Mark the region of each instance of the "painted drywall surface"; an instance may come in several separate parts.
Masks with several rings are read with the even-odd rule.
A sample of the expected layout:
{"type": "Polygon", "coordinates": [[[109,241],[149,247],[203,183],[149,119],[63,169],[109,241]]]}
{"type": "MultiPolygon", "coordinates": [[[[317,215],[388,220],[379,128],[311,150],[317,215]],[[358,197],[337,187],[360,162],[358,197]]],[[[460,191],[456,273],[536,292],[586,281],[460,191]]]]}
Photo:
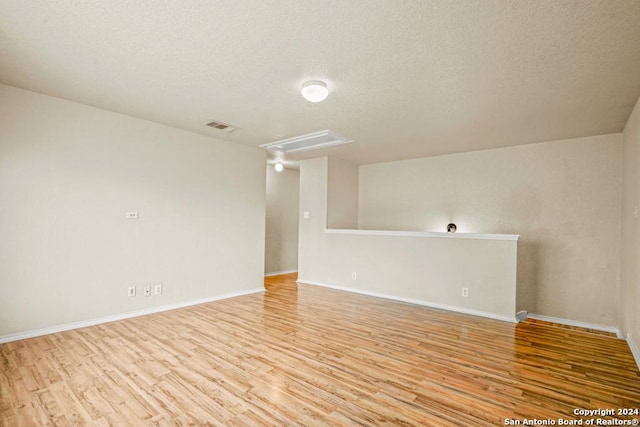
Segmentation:
{"type": "Polygon", "coordinates": [[[0,86],[0,336],[160,306],[263,287],[265,202],[265,154],[259,150],[229,143],[126,116],[6,86],[0,86]],[[143,297],[142,286],[163,283],[163,295],[143,297]],[[126,211],[138,211],[139,220],[125,220],[126,211]],[[137,285],[137,297],[127,298],[127,287],[137,285]]]}
{"type": "Polygon", "coordinates": [[[328,168],[328,158],[324,157],[300,162],[300,196],[298,262],[298,279],[305,277],[311,281],[311,276],[306,272],[314,271],[318,265],[327,265],[327,255],[325,244],[325,235],[323,231],[326,227],[327,214],[328,168]]]}
{"type": "Polygon", "coordinates": [[[337,158],[329,158],[328,166],[327,211],[327,227],[334,229],[356,229],[358,218],[358,189],[359,169],[358,165],[352,162],[337,158]]]}
{"type": "Polygon", "coordinates": [[[457,223],[460,232],[519,234],[517,309],[525,309],[534,313],[603,325],[618,326],[618,303],[620,224],[621,134],[607,135],[404,161],[360,166],[359,228],[425,231],[443,231],[449,222],[457,223]]]}
{"type": "Polygon", "coordinates": [[[265,274],[297,270],[298,250],[298,218],[299,196],[299,170],[285,169],[281,172],[276,172],[272,166],[268,166],[266,180],[266,237],[265,260],[265,274]]]}
{"type": "Polygon", "coordinates": [[[622,203],[622,244],[621,287],[620,298],[622,329],[625,336],[630,335],[636,346],[640,345],[640,212],[636,211],[640,208],[640,99],[623,131],[623,180],[622,203]]]}
{"type": "Polygon", "coordinates": [[[326,233],[327,185],[331,159],[321,158],[301,161],[301,187],[300,210],[309,212],[309,219],[300,218],[299,281],[312,282],[401,298],[451,306],[488,313],[507,318],[515,318],[515,286],[517,241],[477,240],[423,237],[377,236],[326,233]],[[468,287],[470,295],[467,299],[461,296],[461,287],[468,287]],[[357,280],[351,279],[355,271],[357,280]]]}

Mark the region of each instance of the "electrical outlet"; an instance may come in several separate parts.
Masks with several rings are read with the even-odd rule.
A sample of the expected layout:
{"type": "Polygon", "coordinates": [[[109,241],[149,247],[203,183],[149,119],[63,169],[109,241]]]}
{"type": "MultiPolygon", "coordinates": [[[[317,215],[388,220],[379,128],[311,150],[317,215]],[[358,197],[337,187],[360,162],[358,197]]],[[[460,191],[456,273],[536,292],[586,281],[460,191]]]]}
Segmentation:
{"type": "Polygon", "coordinates": [[[352,272],[352,280],[356,280],[357,276],[356,272],[352,272]]]}
{"type": "Polygon", "coordinates": [[[462,288],[462,296],[464,297],[468,297],[469,295],[469,289],[467,288],[462,288]]]}
{"type": "Polygon", "coordinates": [[[130,286],[132,287],[128,287],[128,291],[127,293],[128,297],[135,297],[136,295],[136,290],[135,286],[130,286]]]}
{"type": "Polygon", "coordinates": [[[154,285],[154,295],[161,295],[162,293],[162,284],[160,283],[158,283],[154,285]]]}
{"type": "Polygon", "coordinates": [[[151,290],[150,286],[145,286],[143,289],[144,296],[148,296],[147,297],[151,295],[151,290]]]}

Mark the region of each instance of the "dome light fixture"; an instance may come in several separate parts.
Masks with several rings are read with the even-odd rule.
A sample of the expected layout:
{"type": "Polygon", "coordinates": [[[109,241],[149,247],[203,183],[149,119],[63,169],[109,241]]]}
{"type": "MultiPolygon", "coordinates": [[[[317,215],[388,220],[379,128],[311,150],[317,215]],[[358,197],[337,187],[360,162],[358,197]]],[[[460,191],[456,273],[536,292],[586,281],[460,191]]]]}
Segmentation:
{"type": "Polygon", "coordinates": [[[284,168],[283,164],[280,162],[279,162],[274,165],[275,172],[282,172],[284,168]]]}
{"type": "Polygon", "coordinates": [[[457,229],[457,228],[456,224],[452,223],[451,223],[447,225],[447,232],[450,233],[455,233],[457,229]]]}
{"type": "Polygon", "coordinates": [[[317,103],[322,101],[326,99],[329,93],[326,83],[319,81],[309,81],[303,84],[301,92],[302,96],[309,102],[317,103]]]}

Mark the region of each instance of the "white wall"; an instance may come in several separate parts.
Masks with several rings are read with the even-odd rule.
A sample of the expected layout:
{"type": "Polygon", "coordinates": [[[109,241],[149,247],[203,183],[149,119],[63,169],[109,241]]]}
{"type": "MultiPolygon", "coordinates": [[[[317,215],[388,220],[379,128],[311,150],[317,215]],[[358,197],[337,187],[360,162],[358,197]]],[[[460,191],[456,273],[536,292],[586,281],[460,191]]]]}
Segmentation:
{"type": "MultiPolygon", "coordinates": [[[[635,107],[623,133],[623,175],[622,220],[622,248],[621,289],[620,298],[622,329],[625,336],[630,337],[635,346],[636,352],[640,347],[640,230],[639,221],[640,213],[635,214],[640,207],[640,99],[635,107]]],[[[640,354],[636,354],[636,359],[640,364],[640,354]]]]}
{"type": "Polygon", "coordinates": [[[356,229],[358,220],[358,194],[359,188],[358,184],[359,174],[359,169],[358,165],[352,162],[337,158],[331,158],[328,164],[327,211],[327,227],[334,229],[356,229]]]}
{"type": "Polygon", "coordinates": [[[299,170],[285,169],[281,172],[276,172],[272,166],[268,166],[266,180],[266,239],[265,262],[265,274],[270,274],[297,270],[298,252],[298,218],[299,196],[299,170]]]}
{"type": "Polygon", "coordinates": [[[455,222],[461,232],[521,234],[518,244],[518,283],[517,308],[544,315],[610,326],[618,326],[618,291],[620,266],[621,134],[606,135],[404,161],[360,166],[359,227],[365,229],[444,231],[447,223],[455,222]]]}
{"type": "Polygon", "coordinates": [[[64,324],[233,293],[252,291],[263,288],[265,200],[265,156],[262,150],[240,146],[142,120],[6,86],[0,86],[0,337],[64,324]],[[143,297],[141,286],[161,281],[164,287],[162,296],[143,297]],[[138,285],[138,297],[127,298],[127,288],[132,285],[138,285]],[[139,220],[125,220],[126,211],[139,211],[139,220]]]}
{"type": "Polygon", "coordinates": [[[333,168],[329,165],[334,159],[320,158],[301,161],[300,192],[300,212],[309,212],[309,219],[300,218],[300,236],[298,281],[306,283],[327,285],[353,291],[383,296],[507,320],[515,320],[515,291],[517,242],[513,240],[479,240],[450,237],[393,236],[367,235],[342,231],[342,233],[326,232],[327,218],[329,173],[333,168]],[[461,295],[461,287],[469,287],[469,297],[464,299],[461,295]],[[352,272],[356,272],[356,280],[352,279],[352,272]]]}

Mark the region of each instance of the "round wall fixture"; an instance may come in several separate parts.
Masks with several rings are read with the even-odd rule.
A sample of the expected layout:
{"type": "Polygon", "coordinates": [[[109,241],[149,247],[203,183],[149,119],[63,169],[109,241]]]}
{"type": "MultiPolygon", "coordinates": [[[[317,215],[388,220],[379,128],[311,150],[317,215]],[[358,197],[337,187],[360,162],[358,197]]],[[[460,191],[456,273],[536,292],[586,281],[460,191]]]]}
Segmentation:
{"type": "Polygon", "coordinates": [[[307,101],[316,103],[322,101],[328,97],[329,91],[325,82],[319,81],[310,81],[303,84],[301,92],[302,95],[307,101]]]}
{"type": "Polygon", "coordinates": [[[283,164],[279,162],[274,165],[274,170],[275,168],[276,172],[282,172],[284,168],[283,164]]]}
{"type": "Polygon", "coordinates": [[[450,233],[455,233],[456,229],[457,231],[457,226],[453,223],[451,223],[447,225],[447,232],[450,233]]]}

